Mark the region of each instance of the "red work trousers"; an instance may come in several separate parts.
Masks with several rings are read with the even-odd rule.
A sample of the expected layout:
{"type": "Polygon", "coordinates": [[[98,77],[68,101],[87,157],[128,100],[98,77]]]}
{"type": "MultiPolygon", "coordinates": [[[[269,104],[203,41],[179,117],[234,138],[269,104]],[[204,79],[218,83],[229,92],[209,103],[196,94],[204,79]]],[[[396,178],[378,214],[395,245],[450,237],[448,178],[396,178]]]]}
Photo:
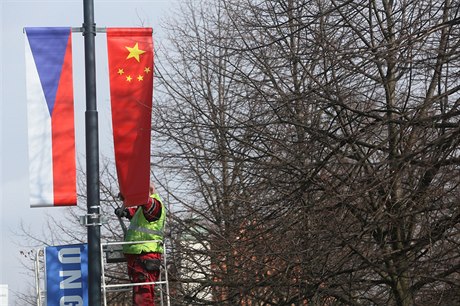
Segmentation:
{"type": "MultiPolygon", "coordinates": [[[[144,253],[142,254],[125,254],[127,260],[128,270],[128,274],[132,283],[153,282],[158,281],[160,272],[159,269],[152,269],[146,261],[153,260],[158,262],[161,258],[161,253],[144,253]]],[[[133,306],[154,306],[155,304],[154,284],[147,284],[145,285],[138,285],[133,287],[133,306]]]]}

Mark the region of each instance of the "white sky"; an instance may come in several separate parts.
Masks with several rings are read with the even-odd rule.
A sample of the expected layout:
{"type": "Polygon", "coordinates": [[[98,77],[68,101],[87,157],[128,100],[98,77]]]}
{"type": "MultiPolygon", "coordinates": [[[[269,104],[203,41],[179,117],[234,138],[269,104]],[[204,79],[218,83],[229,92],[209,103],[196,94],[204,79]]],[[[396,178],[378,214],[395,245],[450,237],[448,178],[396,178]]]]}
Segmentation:
{"type": "MultiPolygon", "coordinates": [[[[0,131],[1,138],[0,147],[0,185],[0,229],[0,284],[7,284],[9,288],[9,305],[15,305],[14,292],[24,291],[24,282],[33,283],[33,280],[24,280],[24,270],[19,261],[20,237],[15,235],[21,222],[36,232],[41,232],[46,222],[46,214],[59,215],[67,208],[30,208],[28,201],[28,168],[24,49],[24,39],[23,28],[33,26],[62,26],[81,27],[83,22],[83,0],[51,0],[47,1],[31,0],[0,0],[0,58],[0,85],[1,98],[0,109],[1,118],[0,131]]],[[[162,19],[172,14],[174,5],[172,0],[119,1],[115,0],[94,0],[95,23],[97,27],[129,27],[148,26],[153,27],[155,44],[157,47],[162,33],[160,27],[162,19]]],[[[112,154],[110,130],[111,126],[109,110],[109,101],[105,34],[99,32],[96,37],[96,52],[97,102],[99,114],[99,132],[100,153],[106,156],[112,154]]],[[[81,33],[72,33],[73,53],[74,87],[77,147],[77,157],[84,160],[85,148],[84,112],[86,108],[84,82],[84,40],[81,33]]]]}

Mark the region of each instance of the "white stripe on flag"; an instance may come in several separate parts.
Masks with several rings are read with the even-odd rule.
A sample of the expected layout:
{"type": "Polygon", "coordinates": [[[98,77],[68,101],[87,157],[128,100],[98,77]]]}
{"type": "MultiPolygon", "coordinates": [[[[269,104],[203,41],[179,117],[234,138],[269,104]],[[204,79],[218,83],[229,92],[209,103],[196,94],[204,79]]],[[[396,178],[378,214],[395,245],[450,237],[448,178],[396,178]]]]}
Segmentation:
{"type": "Polygon", "coordinates": [[[53,184],[52,142],[51,133],[51,119],[36,66],[28,40],[29,39],[25,39],[26,71],[28,119],[28,134],[29,156],[29,171],[30,205],[34,207],[45,206],[53,206],[54,201],[53,184]]]}

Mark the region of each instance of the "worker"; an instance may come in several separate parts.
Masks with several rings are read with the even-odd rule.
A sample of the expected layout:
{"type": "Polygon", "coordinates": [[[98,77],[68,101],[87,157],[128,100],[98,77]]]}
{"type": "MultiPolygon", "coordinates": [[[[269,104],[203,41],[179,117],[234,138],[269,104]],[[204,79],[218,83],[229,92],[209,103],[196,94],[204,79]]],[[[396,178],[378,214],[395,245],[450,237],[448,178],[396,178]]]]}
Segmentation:
{"type": "MultiPolygon", "coordinates": [[[[115,213],[119,218],[124,217],[130,219],[130,225],[125,236],[125,242],[140,242],[135,244],[123,244],[123,252],[127,260],[128,274],[132,283],[140,283],[157,282],[160,274],[161,257],[163,252],[163,233],[166,215],[166,211],[161,199],[156,191],[153,182],[150,185],[150,197],[146,204],[135,207],[124,208],[122,207],[115,209],[115,213]]],[[[133,305],[138,306],[155,305],[154,283],[144,285],[133,285],[133,305]]]]}

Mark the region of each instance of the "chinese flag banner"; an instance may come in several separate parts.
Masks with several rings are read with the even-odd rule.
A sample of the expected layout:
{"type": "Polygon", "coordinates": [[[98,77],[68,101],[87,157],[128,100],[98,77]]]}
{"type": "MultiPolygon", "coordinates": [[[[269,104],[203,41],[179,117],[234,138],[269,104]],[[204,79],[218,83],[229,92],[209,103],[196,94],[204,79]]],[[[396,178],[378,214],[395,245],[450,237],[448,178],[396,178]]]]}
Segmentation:
{"type": "Polygon", "coordinates": [[[124,206],[135,206],[147,203],[149,196],[150,170],[150,153],[151,121],[153,86],[153,44],[151,28],[107,28],[107,40],[110,86],[112,121],[116,167],[120,191],[124,198],[124,206]]]}

